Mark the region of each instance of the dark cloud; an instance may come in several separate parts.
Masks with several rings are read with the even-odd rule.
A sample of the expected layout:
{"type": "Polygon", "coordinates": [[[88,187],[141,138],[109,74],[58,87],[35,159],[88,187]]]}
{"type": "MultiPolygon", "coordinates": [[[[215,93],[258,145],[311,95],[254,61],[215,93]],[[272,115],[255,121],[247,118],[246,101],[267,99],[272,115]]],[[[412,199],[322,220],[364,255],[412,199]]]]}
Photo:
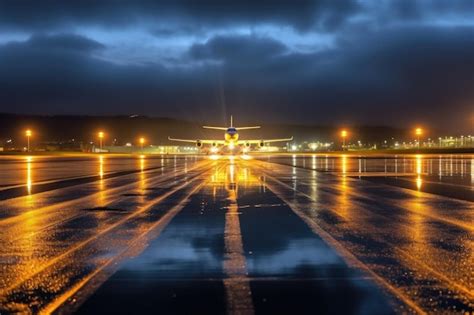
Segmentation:
{"type": "Polygon", "coordinates": [[[169,26],[160,26],[150,29],[149,32],[153,35],[157,37],[167,37],[182,36],[197,35],[201,35],[205,34],[206,30],[204,27],[199,27],[187,25],[174,25],[173,27],[169,26]]]}
{"type": "Polygon", "coordinates": [[[470,0],[454,0],[450,1],[438,0],[420,0],[416,1],[404,0],[400,0],[396,1],[389,1],[388,3],[387,10],[390,11],[395,18],[407,19],[411,20],[420,18],[424,16],[435,15],[435,16],[455,14],[460,15],[471,14],[474,9],[474,2],[470,0]]]}
{"type": "Polygon", "coordinates": [[[40,5],[30,0],[0,1],[0,27],[21,30],[31,36],[25,40],[17,39],[0,45],[0,91],[1,111],[48,113],[127,114],[166,115],[205,120],[210,115],[231,108],[234,114],[248,117],[263,116],[268,120],[289,120],[293,122],[316,123],[352,122],[403,125],[426,122],[458,128],[461,120],[465,129],[470,128],[466,118],[472,114],[474,59],[474,26],[465,18],[473,14],[472,1],[301,1],[296,5],[290,1],[226,2],[157,1],[45,1],[40,5]]]}
{"type": "Polygon", "coordinates": [[[196,59],[222,61],[230,61],[235,60],[241,65],[243,65],[242,61],[245,60],[247,64],[252,64],[255,62],[261,62],[261,61],[283,53],[287,51],[287,47],[279,41],[267,37],[245,36],[217,36],[202,44],[195,44],[190,47],[190,55],[196,59]]]}
{"type": "Polygon", "coordinates": [[[45,0],[40,2],[33,0],[23,0],[15,1],[1,0],[0,5],[0,25],[16,29],[48,29],[80,23],[109,26],[128,25],[140,22],[158,23],[162,21],[182,21],[195,25],[224,25],[244,23],[258,24],[263,23],[274,23],[291,25],[299,29],[306,29],[314,25],[327,28],[333,28],[343,21],[344,17],[356,10],[358,6],[355,1],[347,0],[301,0],[296,4],[292,1],[275,0],[251,1],[223,1],[213,0],[193,1],[189,0],[159,1],[146,0],[136,1],[129,0],[117,1],[110,0],[98,1],[89,0],[77,1],[45,0]]]}
{"type": "Polygon", "coordinates": [[[474,18],[474,2],[470,0],[453,0],[449,1],[439,0],[419,0],[415,1],[407,0],[398,0],[396,1],[365,1],[360,3],[362,7],[359,11],[359,16],[363,22],[359,24],[375,28],[389,27],[395,25],[411,24],[424,25],[455,25],[458,23],[464,23],[474,18]]]}
{"type": "MultiPolygon", "coordinates": [[[[160,66],[121,66],[98,59],[90,51],[86,54],[65,53],[59,41],[81,50],[89,40],[73,35],[61,35],[62,42],[55,36],[39,38],[35,36],[21,44],[7,45],[0,48],[0,58],[4,61],[0,78],[3,87],[0,98],[29,111],[40,103],[43,109],[65,112],[81,112],[81,105],[96,113],[118,112],[123,113],[138,112],[148,114],[186,114],[192,117],[201,117],[223,106],[218,94],[224,91],[227,105],[234,107],[237,113],[248,114],[256,109],[260,112],[277,113],[276,117],[288,116],[296,121],[324,123],[327,117],[338,120],[370,122],[375,114],[378,120],[388,122],[397,119],[399,124],[413,123],[421,117],[431,121],[453,122],[447,118],[457,119],[462,113],[463,100],[472,99],[474,94],[470,88],[474,82],[474,37],[470,28],[444,30],[429,28],[407,28],[389,32],[378,32],[342,41],[339,47],[329,51],[307,54],[289,52],[285,46],[274,39],[249,36],[216,37],[201,45],[191,46],[190,53],[193,59],[200,58],[222,60],[222,65],[206,65],[184,70],[170,69],[160,66]],[[81,45],[71,43],[75,37],[81,45]],[[36,45],[42,49],[26,49],[36,45]],[[452,113],[456,107],[460,113],[452,113]]],[[[98,42],[93,47],[102,47],[98,42]]]]}
{"type": "Polygon", "coordinates": [[[41,35],[40,45],[36,35],[25,41],[12,43],[0,46],[0,98],[5,105],[0,111],[39,113],[55,113],[126,114],[133,112],[163,115],[181,113],[177,106],[184,104],[182,112],[186,114],[186,108],[195,106],[197,101],[205,104],[202,91],[205,84],[208,94],[210,83],[197,68],[191,72],[180,70],[171,70],[159,65],[120,65],[103,60],[94,55],[94,50],[84,50],[84,45],[78,43],[95,43],[85,38],[65,34],[60,36],[67,39],[68,47],[76,47],[78,50],[66,49],[56,41],[57,37],[41,35]],[[71,42],[73,37],[79,40],[74,46],[71,42]]]}
{"type": "Polygon", "coordinates": [[[272,24],[290,26],[300,31],[317,30],[331,32],[344,25],[354,23],[350,18],[363,16],[365,20],[375,21],[380,25],[397,21],[435,19],[441,16],[452,18],[461,17],[468,19],[473,17],[474,9],[474,2],[470,0],[425,0],[413,1],[409,0],[387,1],[327,0],[300,0],[296,2],[289,0],[234,1],[212,0],[195,1],[191,0],[104,0],[100,1],[88,0],[77,1],[45,0],[41,1],[29,0],[0,0],[0,28],[13,30],[36,31],[40,30],[49,31],[61,28],[73,28],[78,25],[110,27],[133,27],[138,24],[149,24],[152,33],[166,36],[175,31],[178,35],[184,28],[189,33],[219,26],[272,24]]]}
{"type": "Polygon", "coordinates": [[[106,47],[102,44],[94,40],[75,34],[57,34],[48,36],[43,34],[35,34],[24,44],[30,48],[41,49],[53,50],[57,49],[61,50],[80,51],[86,51],[86,52],[103,49],[106,47]]]}

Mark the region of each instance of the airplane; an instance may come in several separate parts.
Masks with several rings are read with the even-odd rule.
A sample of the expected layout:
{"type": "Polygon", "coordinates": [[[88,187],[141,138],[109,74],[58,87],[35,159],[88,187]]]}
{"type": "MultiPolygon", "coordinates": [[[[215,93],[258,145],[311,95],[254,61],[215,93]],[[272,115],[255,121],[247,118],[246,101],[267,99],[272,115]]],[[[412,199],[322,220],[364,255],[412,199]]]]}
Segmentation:
{"type": "Polygon", "coordinates": [[[206,129],[221,130],[225,131],[223,140],[219,140],[181,139],[174,138],[168,137],[170,141],[193,143],[199,148],[203,146],[203,144],[211,144],[212,146],[211,152],[217,152],[219,146],[227,146],[229,150],[233,151],[236,147],[242,145],[248,148],[252,145],[257,145],[262,148],[267,143],[291,141],[293,140],[293,137],[288,138],[276,139],[251,139],[245,140],[239,139],[239,135],[238,131],[243,130],[258,129],[262,126],[235,127],[233,124],[233,117],[231,114],[230,119],[230,127],[228,127],[202,126],[206,129]]]}

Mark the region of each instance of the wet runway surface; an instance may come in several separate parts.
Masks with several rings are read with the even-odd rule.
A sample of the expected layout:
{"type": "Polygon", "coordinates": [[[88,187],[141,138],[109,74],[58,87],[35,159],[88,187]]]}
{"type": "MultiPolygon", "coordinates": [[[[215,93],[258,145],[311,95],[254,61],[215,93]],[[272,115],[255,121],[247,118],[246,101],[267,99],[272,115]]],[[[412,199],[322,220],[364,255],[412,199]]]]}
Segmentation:
{"type": "Polygon", "coordinates": [[[24,312],[95,313],[200,313],[312,313],[388,314],[409,312],[462,313],[474,310],[474,271],[473,256],[474,204],[472,200],[474,176],[472,156],[449,156],[443,157],[405,156],[399,160],[391,158],[367,159],[358,157],[324,156],[262,156],[250,159],[239,157],[136,157],[132,158],[90,157],[77,160],[20,157],[1,166],[0,211],[0,313],[24,312]],[[52,175],[47,173],[57,165],[59,169],[52,175]]]}

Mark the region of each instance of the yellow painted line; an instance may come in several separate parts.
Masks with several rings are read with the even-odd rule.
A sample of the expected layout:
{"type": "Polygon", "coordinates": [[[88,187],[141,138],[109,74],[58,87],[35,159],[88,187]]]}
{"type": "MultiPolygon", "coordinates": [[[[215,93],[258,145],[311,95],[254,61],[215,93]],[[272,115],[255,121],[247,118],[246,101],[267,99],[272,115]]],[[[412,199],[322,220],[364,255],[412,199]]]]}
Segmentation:
{"type": "Polygon", "coordinates": [[[239,211],[236,199],[237,194],[235,189],[227,189],[229,195],[228,200],[231,201],[226,213],[225,236],[225,246],[226,250],[224,264],[224,270],[228,277],[224,282],[227,304],[227,314],[253,314],[254,312],[250,286],[247,276],[246,260],[244,254],[239,215],[239,211]]]}

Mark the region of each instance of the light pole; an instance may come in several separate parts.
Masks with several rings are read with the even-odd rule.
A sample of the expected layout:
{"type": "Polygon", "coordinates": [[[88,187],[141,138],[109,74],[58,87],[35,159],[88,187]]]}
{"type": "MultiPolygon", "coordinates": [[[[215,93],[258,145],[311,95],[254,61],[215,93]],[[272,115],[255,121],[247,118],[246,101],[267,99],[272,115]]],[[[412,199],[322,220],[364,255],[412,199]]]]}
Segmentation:
{"type": "Polygon", "coordinates": [[[418,148],[420,148],[420,137],[423,133],[423,132],[422,128],[416,128],[415,131],[416,137],[417,135],[418,148]]]}
{"type": "Polygon", "coordinates": [[[27,152],[30,152],[30,137],[32,136],[32,132],[29,128],[25,133],[27,138],[27,152]]]}
{"type": "Polygon", "coordinates": [[[344,152],[345,148],[345,140],[347,136],[347,134],[348,134],[346,130],[342,130],[341,132],[341,136],[343,141],[342,149],[344,152]]]}
{"type": "Polygon", "coordinates": [[[141,137],[139,140],[142,153],[143,151],[143,146],[145,142],[145,138],[141,137]]]}
{"type": "Polygon", "coordinates": [[[99,143],[100,151],[102,151],[102,143],[104,136],[104,132],[100,131],[98,134],[99,139],[99,143]]]}

